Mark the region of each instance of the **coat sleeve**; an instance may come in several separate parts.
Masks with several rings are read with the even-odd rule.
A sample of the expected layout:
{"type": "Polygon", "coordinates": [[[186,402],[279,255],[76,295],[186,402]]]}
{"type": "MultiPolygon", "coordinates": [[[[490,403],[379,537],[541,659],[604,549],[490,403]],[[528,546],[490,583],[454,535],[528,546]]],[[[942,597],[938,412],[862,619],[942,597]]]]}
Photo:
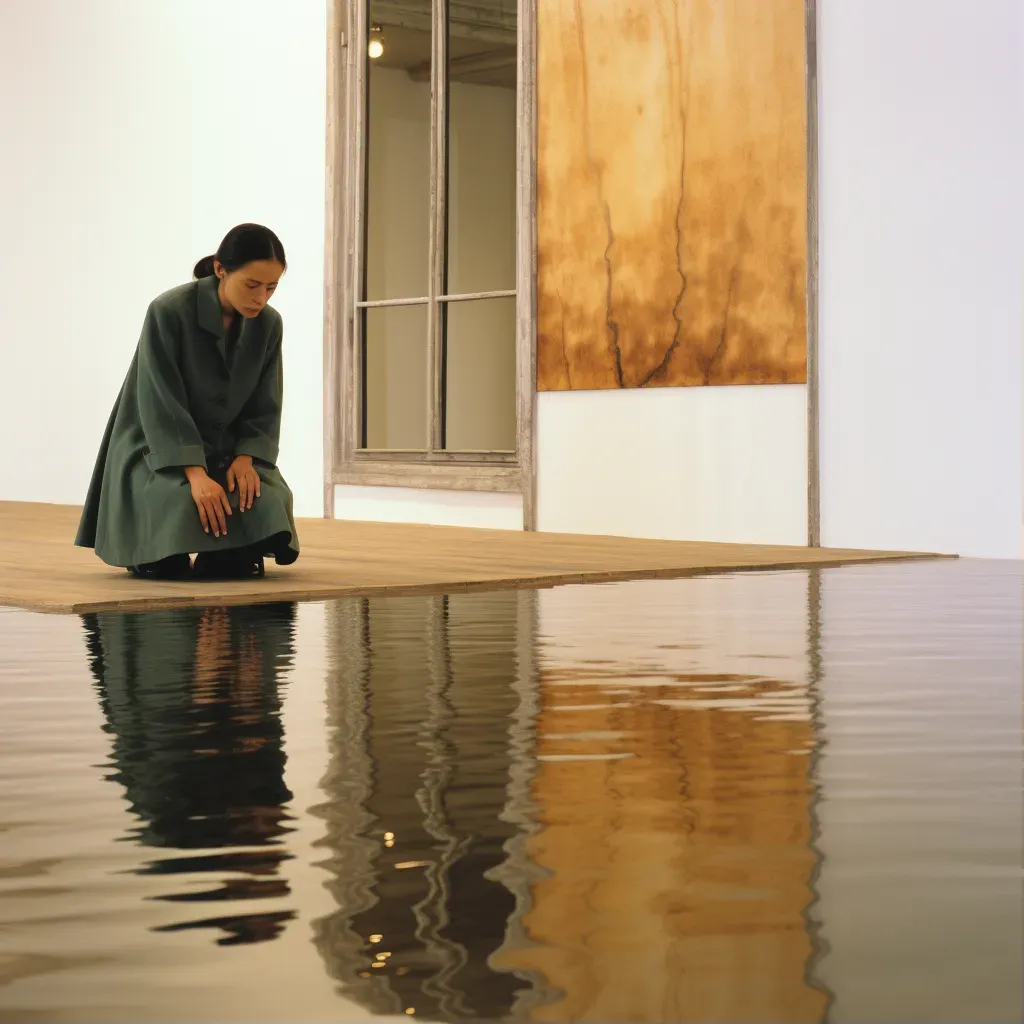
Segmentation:
{"type": "Polygon", "coordinates": [[[279,450],[280,430],[283,400],[283,374],[282,343],[283,327],[279,324],[269,346],[266,359],[256,387],[244,406],[233,427],[235,442],[234,455],[247,455],[276,466],[279,450]]]}
{"type": "Polygon", "coordinates": [[[139,414],[148,449],[147,462],[153,471],[174,467],[206,466],[205,452],[201,436],[189,410],[186,391],[178,360],[178,331],[168,315],[151,305],[147,313],[140,339],[137,378],[139,414]]]}

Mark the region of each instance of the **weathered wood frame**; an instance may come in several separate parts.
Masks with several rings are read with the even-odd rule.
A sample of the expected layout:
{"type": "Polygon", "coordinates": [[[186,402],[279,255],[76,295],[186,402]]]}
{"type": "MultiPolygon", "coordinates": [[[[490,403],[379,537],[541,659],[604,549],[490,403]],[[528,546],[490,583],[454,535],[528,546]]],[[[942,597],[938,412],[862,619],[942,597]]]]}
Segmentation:
{"type": "MultiPolygon", "coordinates": [[[[326,229],[324,369],[324,515],[333,518],[336,484],[508,492],[522,494],[525,530],[535,528],[534,438],[536,381],[536,0],[518,0],[517,57],[517,221],[516,284],[515,290],[444,296],[440,260],[430,260],[435,269],[428,296],[371,302],[361,301],[362,232],[365,188],[363,149],[367,55],[361,43],[367,36],[367,0],[328,0],[326,229]],[[439,387],[442,352],[440,342],[440,303],[515,296],[516,300],[516,452],[459,452],[440,450],[442,415],[439,387]],[[432,309],[427,336],[429,451],[378,451],[359,448],[362,409],[359,325],[362,308],[420,304],[432,309]]],[[[442,87],[447,45],[444,29],[447,0],[441,0],[434,12],[432,90],[434,124],[445,124],[446,95],[442,87]]],[[[439,187],[431,191],[431,221],[438,234],[430,240],[433,253],[442,244],[445,148],[432,129],[431,157],[439,187]]]]}
{"type": "Polygon", "coordinates": [[[809,548],[821,547],[820,454],[819,429],[820,404],[819,371],[819,211],[818,113],[817,0],[805,0],[806,169],[807,297],[807,540],[809,548]]]}

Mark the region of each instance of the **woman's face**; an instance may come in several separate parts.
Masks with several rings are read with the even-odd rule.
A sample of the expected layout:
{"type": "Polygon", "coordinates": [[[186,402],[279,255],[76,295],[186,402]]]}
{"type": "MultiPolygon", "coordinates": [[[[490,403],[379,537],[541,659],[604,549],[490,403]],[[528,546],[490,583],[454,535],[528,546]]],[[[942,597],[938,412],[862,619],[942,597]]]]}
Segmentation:
{"type": "Polygon", "coordinates": [[[285,269],[277,260],[260,260],[251,262],[237,271],[229,272],[218,262],[214,263],[215,272],[220,281],[219,290],[222,306],[235,310],[246,318],[254,318],[258,316],[273,294],[285,269]]]}

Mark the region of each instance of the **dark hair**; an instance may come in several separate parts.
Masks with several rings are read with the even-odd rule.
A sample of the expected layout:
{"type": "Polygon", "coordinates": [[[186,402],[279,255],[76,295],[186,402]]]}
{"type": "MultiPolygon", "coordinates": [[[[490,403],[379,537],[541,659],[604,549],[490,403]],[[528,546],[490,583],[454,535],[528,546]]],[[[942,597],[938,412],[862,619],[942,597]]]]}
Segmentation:
{"type": "Polygon", "coordinates": [[[284,248],[278,236],[268,228],[257,224],[242,224],[231,229],[221,243],[216,254],[201,259],[195,266],[193,273],[196,280],[214,276],[214,260],[218,262],[230,272],[238,270],[250,263],[259,260],[275,260],[287,268],[284,248]]]}

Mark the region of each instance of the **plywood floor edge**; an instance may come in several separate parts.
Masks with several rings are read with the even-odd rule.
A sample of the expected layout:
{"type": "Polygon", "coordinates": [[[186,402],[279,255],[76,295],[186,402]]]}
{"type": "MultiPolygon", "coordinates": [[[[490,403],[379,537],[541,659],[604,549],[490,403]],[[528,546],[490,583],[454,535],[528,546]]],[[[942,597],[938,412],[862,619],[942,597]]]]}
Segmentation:
{"type": "Polygon", "coordinates": [[[296,566],[278,570],[271,565],[264,580],[216,584],[142,582],[99,562],[92,551],[75,548],[71,543],[80,510],[73,506],[0,502],[0,604],[59,615],[111,610],[142,611],[202,606],[324,601],[335,598],[534,588],[675,578],[756,571],[770,572],[943,557],[926,553],[847,551],[785,546],[766,546],[551,534],[315,519],[298,521],[304,552],[296,566]]]}

